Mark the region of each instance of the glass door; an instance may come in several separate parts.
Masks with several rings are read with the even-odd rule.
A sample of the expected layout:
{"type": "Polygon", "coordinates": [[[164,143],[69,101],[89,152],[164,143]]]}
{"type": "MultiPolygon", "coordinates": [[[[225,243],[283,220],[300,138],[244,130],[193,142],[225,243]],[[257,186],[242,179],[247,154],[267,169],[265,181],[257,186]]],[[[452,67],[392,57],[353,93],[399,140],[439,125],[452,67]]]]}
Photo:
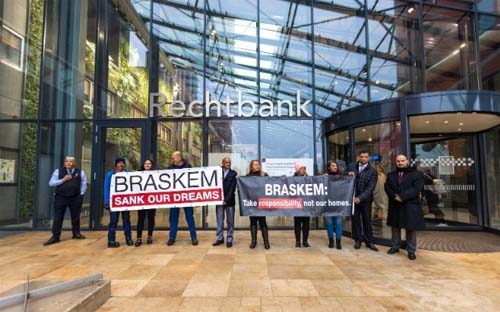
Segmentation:
{"type": "MultiPolygon", "coordinates": [[[[97,154],[100,155],[98,163],[95,164],[94,185],[98,186],[98,191],[94,192],[94,203],[96,203],[94,210],[93,220],[96,227],[103,227],[109,225],[109,211],[104,209],[103,198],[104,181],[106,173],[114,168],[114,160],[119,157],[125,158],[127,171],[135,171],[140,169],[143,161],[147,156],[145,144],[147,138],[145,130],[145,124],[140,122],[107,122],[101,126],[97,126],[98,135],[96,141],[96,145],[98,149],[97,154]]],[[[136,224],[136,214],[131,214],[132,224],[136,224]]]]}
{"type": "Polygon", "coordinates": [[[472,225],[478,225],[478,187],[476,174],[477,164],[474,148],[474,136],[452,137],[447,138],[426,136],[416,136],[411,139],[412,162],[424,175],[425,182],[423,196],[423,206],[426,223],[428,227],[442,227],[472,225]]]}

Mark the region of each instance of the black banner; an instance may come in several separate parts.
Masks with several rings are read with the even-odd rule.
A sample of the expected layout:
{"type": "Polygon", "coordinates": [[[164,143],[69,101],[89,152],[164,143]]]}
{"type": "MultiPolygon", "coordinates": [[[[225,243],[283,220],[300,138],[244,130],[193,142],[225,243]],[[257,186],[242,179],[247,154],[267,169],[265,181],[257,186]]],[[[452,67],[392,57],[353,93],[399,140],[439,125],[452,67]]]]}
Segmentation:
{"type": "Polygon", "coordinates": [[[238,190],[241,216],[347,216],[351,214],[353,202],[354,182],[354,178],[349,176],[343,176],[269,177],[247,176],[238,178],[238,190]]]}

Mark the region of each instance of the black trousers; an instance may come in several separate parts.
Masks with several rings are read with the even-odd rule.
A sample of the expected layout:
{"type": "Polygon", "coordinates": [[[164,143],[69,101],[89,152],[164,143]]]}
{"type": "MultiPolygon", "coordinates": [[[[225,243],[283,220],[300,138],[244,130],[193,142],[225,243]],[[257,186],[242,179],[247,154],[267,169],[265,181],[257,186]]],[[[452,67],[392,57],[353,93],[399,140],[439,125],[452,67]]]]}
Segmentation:
{"type": "Polygon", "coordinates": [[[364,242],[367,244],[372,244],[373,240],[371,218],[371,201],[369,202],[365,202],[355,205],[354,213],[352,216],[352,228],[353,240],[358,241],[364,242]]]}
{"type": "Polygon", "coordinates": [[[264,216],[251,216],[250,219],[250,226],[257,226],[257,223],[259,223],[261,230],[263,227],[267,227],[266,217],[264,216]]]}
{"type": "Polygon", "coordinates": [[[83,200],[83,196],[79,195],[71,197],[67,197],[59,195],[55,195],[54,208],[54,213],[52,229],[52,233],[55,238],[60,238],[65,212],[67,207],[69,207],[71,217],[72,231],[73,235],[80,233],[80,216],[83,200]]]}
{"type": "Polygon", "coordinates": [[[301,240],[301,230],[302,232],[303,238],[303,242],[307,242],[308,240],[310,225],[310,217],[294,217],[294,227],[296,242],[300,242],[301,240]]]}
{"type": "Polygon", "coordinates": [[[156,209],[148,209],[146,210],[138,210],[138,214],[137,233],[137,238],[141,238],[144,227],[146,217],[147,215],[148,225],[148,236],[152,236],[155,224],[155,217],[156,209]]]}

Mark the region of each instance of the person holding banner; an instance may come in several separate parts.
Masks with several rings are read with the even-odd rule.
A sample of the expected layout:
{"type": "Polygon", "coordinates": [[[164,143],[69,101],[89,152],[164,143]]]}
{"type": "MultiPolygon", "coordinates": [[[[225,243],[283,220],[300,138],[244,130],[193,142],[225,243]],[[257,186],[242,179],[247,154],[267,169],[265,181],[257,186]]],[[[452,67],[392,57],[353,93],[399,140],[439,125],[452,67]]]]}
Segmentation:
{"type": "MultiPolygon", "coordinates": [[[[295,248],[301,248],[301,230],[302,232],[302,246],[306,248],[310,247],[308,240],[310,225],[310,217],[303,216],[301,217],[294,217],[294,229],[296,241],[295,248]]],[[[295,172],[294,176],[307,176],[307,169],[305,165],[301,163],[295,163],[295,172]]]]}
{"type": "Polygon", "coordinates": [[[378,249],[373,243],[373,238],[371,220],[371,207],[373,199],[373,193],[377,183],[378,177],[377,171],[369,164],[370,154],[368,151],[361,150],[358,155],[358,162],[349,165],[346,170],[347,174],[355,177],[355,185],[354,212],[352,215],[352,234],[355,241],[354,249],[359,249],[364,240],[366,247],[374,251],[378,251],[378,249]]]}
{"type": "MultiPolygon", "coordinates": [[[[268,227],[266,221],[266,216],[251,216],[250,221],[251,241],[250,248],[253,249],[256,247],[257,241],[257,223],[259,223],[262,234],[265,249],[270,249],[270,245],[268,235],[268,227]]],[[[261,170],[261,165],[259,160],[251,160],[249,167],[249,171],[247,176],[269,176],[261,170]]]]}
{"type": "Polygon", "coordinates": [[[216,246],[224,244],[224,238],[223,234],[224,226],[224,217],[227,213],[226,224],[227,222],[227,240],[226,247],[231,249],[233,242],[234,224],[235,202],[235,193],[237,182],[236,180],[237,172],[231,169],[231,160],[228,156],[222,159],[223,182],[224,200],[223,205],[217,205],[216,208],[217,224],[216,241],[211,245],[216,246]]]}
{"type": "MultiPolygon", "coordinates": [[[[343,216],[330,216],[325,218],[326,228],[329,241],[328,248],[334,248],[334,231],[336,236],[335,242],[337,249],[342,249],[341,245],[341,241],[343,228],[343,216]]],[[[338,166],[337,162],[330,160],[327,164],[327,171],[324,175],[342,175],[338,166]]]]}
{"type": "MultiPolygon", "coordinates": [[[[155,219],[156,209],[145,209],[141,210],[138,210],[137,236],[135,244],[135,248],[141,246],[142,242],[142,232],[144,228],[145,220],[147,216],[148,222],[148,234],[146,243],[149,245],[153,243],[152,237],[155,224],[155,219]]],[[[148,159],[144,161],[141,171],[149,170],[153,170],[153,161],[148,159]]]]}
{"type": "MultiPolygon", "coordinates": [[[[171,208],[170,211],[169,220],[170,226],[169,239],[166,244],[171,247],[175,242],[178,229],[179,218],[180,212],[180,208],[171,208]]],[[[188,224],[190,234],[192,243],[195,247],[198,244],[196,229],[194,217],[194,211],[193,207],[184,207],[184,212],[187,224],[188,224]]],[[[174,151],[171,156],[172,164],[166,169],[176,169],[193,168],[184,158],[180,151],[174,151]]]]}
{"type": "MultiPolygon", "coordinates": [[[[110,210],[110,192],[111,182],[112,176],[116,173],[125,171],[126,163],[124,158],[119,157],[115,159],[114,165],[114,169],[108,172],[105,177],[104,188],[104,201],[105,209],[110,210]]],[[[109,215],[110,217],[110,221],[108,231],[108,248],[115,248],[120,247],[120,243],[116,241],[116,230],[120,214],[120,211],[110,211],[109,215]]],[[[134,243],[131,237],[130,211],[121,211],[122,217],[123,228],[126,240],[126,244],[133,247],[134,243]]]]}
{"type": "Polygon", "coordinates": [[[424,186],[424,178],[422,173],[408,166],[408,158],[404,155],[398,155],[396,158],[396,171],[390,172],[387,177],[385,185],[385,190],[389,198],[389,204],[387,224],[392,230],[392,247],[388,250],[387,254],[394,254],[399,252],[401,241],[401,230],[403,227],[406,231],[406,236],[408,256],[409,260],[415,260],[417,244],[416,237],[416,231],[424,229],[425,225],[420,196],[424,186]]]}

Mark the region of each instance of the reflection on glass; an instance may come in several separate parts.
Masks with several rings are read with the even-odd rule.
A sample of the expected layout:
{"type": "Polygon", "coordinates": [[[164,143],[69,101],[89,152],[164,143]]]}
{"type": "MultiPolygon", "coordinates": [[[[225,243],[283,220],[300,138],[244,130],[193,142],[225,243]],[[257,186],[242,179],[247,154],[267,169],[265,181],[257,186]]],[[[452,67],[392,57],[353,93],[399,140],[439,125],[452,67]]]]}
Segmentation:
{"type": "Polygon", "coordinates": [[[349,162],[351,157],[350,146],[350,141],[349,134],[347,130],[341,131],[328,136],[329,154],[328,160],[332,160],[336,161],[338,165],[341,172],[344,172],[349,162]]]}
{"type": "Polygon", "coordinates": [[[480,67],[482,71],[482,86],[484,90],[500,91],[500,65],[498,61],[498,57],[500,50],[500,18],[498,17],[480,14],[479,17],[479,38],[478,36],[480,53],[480,67]]]}
{"type": "Polygon", "coordinates": [[[424,5],[423,10],[424,43],[427,91],[462,90],[474,89],[477,88],[477,79],[475,66],[476,62],[474,32],[472,15],[462,11],[458,11],[437,7],[424,5]]]}
{"type": "Polygon", "coordinates": [[[474,161],[472,137],[465,137],[453,139],[440,139],[430,137],[426,139],[422,137],[412,139],[412,162],[424,175],[425,184],[424,189],[424,215],[428,224],[441,226],[463,224],[477,224],[476,190],[475,175],[476,165],[474,161]]]}

